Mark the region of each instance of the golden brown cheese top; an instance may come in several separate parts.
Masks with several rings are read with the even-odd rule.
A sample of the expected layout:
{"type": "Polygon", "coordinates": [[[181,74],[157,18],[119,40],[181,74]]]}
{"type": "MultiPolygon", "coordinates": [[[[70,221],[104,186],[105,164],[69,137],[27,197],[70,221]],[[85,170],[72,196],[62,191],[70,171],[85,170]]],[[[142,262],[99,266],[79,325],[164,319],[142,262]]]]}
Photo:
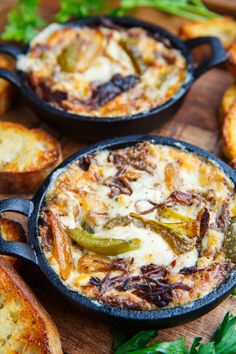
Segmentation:
{"type": "Polygon", "coordinates": [[[142,309],[151,309],[182,304],[192,301],[211,291],[223,281],[233,266],[236,257],[227,248],[232,246],[233,238],[228,238],[229,232],[234,233],[236,210],[235,196],[233,184],[216,164],[180,149],[144,142],[131,147],[112,151],[103,150],[84,157],[71,165],[57,177],[50,187],[41,214],[40,241],[48,261],[65,285],[98,301],[125,308],[142,309]]]}
{"type": "Polygon", "coordinates": [[[115,117],[131,115],[149,110],[161,105],[174,96],[180,89],[186,78],[186,62],[179,50],[172,48],[168,41],[152,36],[141,28],[126,29],[118,27],[110,28],[102,26],[97,27],[63,26],[52,24],[35,37],[31,44],[29,52],[18,59],[17,68],[27,73],[29,83],[37,95],[57,108],[77,114],[96,117],[115,117]]]}

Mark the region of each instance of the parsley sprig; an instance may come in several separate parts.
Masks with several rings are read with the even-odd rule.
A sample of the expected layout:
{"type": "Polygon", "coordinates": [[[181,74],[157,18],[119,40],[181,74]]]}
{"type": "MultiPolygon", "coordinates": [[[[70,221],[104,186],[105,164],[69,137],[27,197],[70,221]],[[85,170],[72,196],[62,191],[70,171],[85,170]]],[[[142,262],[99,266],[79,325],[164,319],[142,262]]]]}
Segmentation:
{"type": "Polygon", "coordinates": [[[39,13],[38,4],[38,0],[19,0],[17,6],[9,12],[8,17],[8,23],[5,28],[2,34],[2,40],[8,40],[21,41],[26,43],[30,41],[38,32],[38,30],[45,26],[47,24],[41,17],[39,13]]]}
{"type": "Polygon", "coordinates": [[[58,13],[57,13],[55,17],[58,22],[63,22],[68,21],[71,17],[78,18],[83,18],[88,16],[92,16],[100,12],[104,12],[104,9],[105,11],[107,5],[107,1],[103,0],[104,1],[98,0],[93,1],[83,0],[60,0],[60,8],[58,13]]]}
{"type": "Polygon", "coordinates": [[[200,337],[195,338],[191,347],[192,348],[187,347],[184,337],[172,342],[156,342],[149,345],[147,344],[157,336],[157,331],[151,330],[145,330],[141,331],[126,341],[125,340],[126,337],[124,332],[119,329],[114,332],[114,341],[113,345],[114,349],[114,354],[236,354],[236,316],[228,312],[219,326],[213,335],[210,342],[206,343],[202,343],[202,338],[200,337]]]}
{"type": "Polygon", "coordinates": [[[154,8],[160,11],[168,14],[186,18],[190,20],[206,20],[218,16],[217,14],[209,10],[204,4],[201,0],[121,0],[121,8],[128,10],[131,9],[141,7],[149,7],[154,8]]]}
{"type": "MultiPolygon", "coordinates": [[[[59,0],[60,7],[58,12],[54,15],[55,20],[62,23],[72,18],[81,18],[94,15],[107,15],[121,16],[133,12],[140,7],[150,7],[169,14],[187,18],[193,20],[204,20],[219,16],[217,14],[207,9],[201,0],[120,0],[118,3],[118,7],[114,7],[109,0],[59,0]]],[[[39,12],[39,0],[18,0],[18,2],[14,9],[11,10],[8,15],[8,22],[2,34],[2,39],[18,41],[28,43],[46,23],[42,18],[39,12]]]]}

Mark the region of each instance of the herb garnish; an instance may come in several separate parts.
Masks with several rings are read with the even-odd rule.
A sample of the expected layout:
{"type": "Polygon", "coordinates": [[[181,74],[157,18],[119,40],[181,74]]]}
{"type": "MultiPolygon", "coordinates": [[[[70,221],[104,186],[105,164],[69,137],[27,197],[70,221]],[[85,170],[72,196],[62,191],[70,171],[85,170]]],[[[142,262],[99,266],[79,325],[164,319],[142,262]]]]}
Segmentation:
{"type": "Polygon", "coordinates": [[[107,1],[101,0],[95,0],[91,1],[85,0],[60,0],[60,7],[59,11],[55,16],[55,17],[58,22],[63,22],[68,21],[71,17],[77,18],[81,18],[89,16],[93,16],[99,12],[104,12],[106,8],[107,4],[107,1]]]}
{"type": "MultiPolygon", "coordinates": [[[[192,20],[205,20],[220,16],[211,11],[203,4],[202,0],[119,0],[118,7],[114,7],[109,0],[95,0],[91,1],[85,0],[60,0],[60,6],[59,10],[55,15],[55,20],[62,23],[72,18],[81,18],[96,15],[105,15],[122,16],[128,13],[133,13],[138,7],[150,7],[165,13],[182,17],[192,20]]],[[[11,10],[8,15],[8,22],[2,34],[2,39],[18,41],[27,43],[47,24],[40,15],[38,7],[39,7],[39,0],[18,0],[18,2],[14,9],[11,10]]]]}
{"type": "Polygon", "coordinates": [[[8,17],[8,23],[5,28],[1,36],[3,40],[8,40],[21,41],[27,43],[37,34],[39,30],[47,24],[41,17],[39,13],[38,6],[38,0],[19,0],[17,6],[11,10],[8,14],[7,19],[8,17]]]}
{"type": "Polygon", "coordinates": [[[113,346],[114,350],[114,354],[187,354],[236,354],[236,316],[228,312],[219,326],[213,335],[210,342],[206,343],[202,343],[202,338],[198,337],[194,339],[191,348],[187,347],[185,339],[181,338],[172,342],[155,342],[149,345],[147,344],[156,337],[158,331],[148,330],[144,330],[139,332],[124,343],[125,333],[120,330],[120,329],[114,332],[114,341],[113,346]]]}
{"type": "Polygon", "coordinates": [[[140,7],[150,7],[158,10],[162,12],[192,20],[206,20],[215,17],[220,16],[215,13],[209,10],[204,4],[202,0],[121,0],[120,4],[122,9],[126,9],[127,10],[140,7]]]}

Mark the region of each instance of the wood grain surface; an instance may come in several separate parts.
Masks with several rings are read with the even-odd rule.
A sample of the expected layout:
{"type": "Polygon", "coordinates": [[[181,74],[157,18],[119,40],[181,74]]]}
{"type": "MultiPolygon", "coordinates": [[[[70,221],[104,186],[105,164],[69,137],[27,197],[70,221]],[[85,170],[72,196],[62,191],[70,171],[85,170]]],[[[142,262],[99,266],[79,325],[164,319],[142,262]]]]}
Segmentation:
{"type": "MultiPolygon", "coordinates": [[[[150,133],[174,137],[197,145],[222,157],[220,137],[218,127],[218,109],[223,92],[232,81],[231,75],[222,68],[218,68],[210,71],[199,79],[192,87],[182,107],[177,114],[160,129],[156,130],[150,133]]],[[[56,292],[38,270],[29,264],[25,264],[21,274],[54,319],[60,331],[64,351],[69,354],[107,354],[112,353],[112,327],[98,320],[83,314],[73,307],[56,292]]],[[[233,311],[236,315],[236,300],[229,297],[226,301],[208,314],[188,324],[160,331],[159,339],[168,341],[176,339],[181,336],[185,336],[189,345],[195,336],[202,336],[205,340],[209,339],[212,333],[227,311],[233,311]]],[[[42,127],[58,138],[62,146],[64,159],[79,149],[84,145],[79,141],[73,140],[66,136],[51,129],[40,122],[24,103],[23,97],[19,96],[12,110],[1,119],[19,122],[29,127],[42,127]]],[[[137,16],[168,28],[172,33],[177,33],[179,26],[184,20],[167,16],[148,9],[138,11],[137,16]]],[[[0,27],[2,28],[6,20],[6,12],[15,4],[15,0],[0,0],[0,27]]],[[[57,7],[57,2],[42,0],[42,12],[47,19],[52,19],[52,13],[57,7]]],[[[10,216],[22,221],[26,228],[27,222],[17,215],[10,216]]],[[[233,9],[236,10],[236,1],[228,0],[226,4],[235,3],[233,9]]],[[[223,4],[225,1],[215,1],[215,5],[223,4]]],[[[10,197],[1,195],[1,198],[10,197]]]]}

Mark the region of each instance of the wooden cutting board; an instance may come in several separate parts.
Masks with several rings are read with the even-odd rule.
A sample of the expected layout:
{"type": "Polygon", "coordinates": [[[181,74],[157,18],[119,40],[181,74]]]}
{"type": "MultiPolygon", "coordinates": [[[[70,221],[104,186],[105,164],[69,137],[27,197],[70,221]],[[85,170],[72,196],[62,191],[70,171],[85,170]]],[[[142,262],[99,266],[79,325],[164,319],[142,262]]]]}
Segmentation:
{"type": "MultiPolygon", "coordinates": [[[[193,86],[179,112],[160,129],[153,131],[152,134],[158,134],[178,138],[197,145],[222,157],[220,138],[218,127],[218,109],[223,92],[233,80],[229,73],[222,68],[212,70],[200,78],[193,86]]],[[[29,264],[24,264],[22,275],[55,320],[60,332],[64,351],[69,354],[107,354],[112,353],[112,327],[98,320],[89,318],[73,307],[56,292],[38,270],[29,264]]],[[[207,341],[228,310],[236,313],[236,299],[228,298],[225,302],[205,316],[188,324],[160,331],[158,339],[168,341],[184,336],[190,344],[195,336],[201,336],[207,341]]],[[[1,119],[19,122],[29,127],[40,127],[47,130],[59,139],[62,146],[64,159],[84,146],[80,141],[71,139],[49,128],[37,119],[24,103],[22,98],[19,98],[12,111],[1,119]]],[[[138,17],[154,22],[167,28],[174,33],[177,33],[178,27],[184,20],[169,17],[151,10],[145,9],[137,13],[138,17]]],[[[15,0],[0,0],[0,28],[6,21],[6,11],[15,4],[15,0]]],[[[48,19],[52,19],[51,13],[57,8],[57,2],[42,0],[42,12],[48,19]]],[[[235,0],[227,0],[226,2],[236,13],[236,5],[235,0]]],[[[208,1],[214,6],[214,0],[208,1]]],[[[26,220],[21,219],[26,227],[26,220]]],[[[224,3],[216,0],[216,4],[224,3]]],[[[18,214],[13,216],[19,220],[18,214]]],[[[2,195],[1,198],[10,197],[2,195]]]]}

